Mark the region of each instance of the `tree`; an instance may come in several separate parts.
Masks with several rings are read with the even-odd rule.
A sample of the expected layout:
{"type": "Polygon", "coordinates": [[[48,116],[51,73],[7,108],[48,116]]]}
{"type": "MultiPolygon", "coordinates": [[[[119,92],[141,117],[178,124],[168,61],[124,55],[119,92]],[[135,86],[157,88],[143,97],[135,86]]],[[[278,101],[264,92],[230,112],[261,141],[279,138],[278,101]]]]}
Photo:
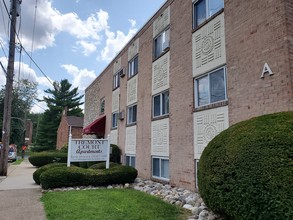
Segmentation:
{"type": "Polygon", "coordinates": [[[66,79],[59,82],[61,83],[55,82],[53,84],[55,89],[48,89],[44,91],[49,95],[43,98],[43,102],[44,100],[47,104],[48,108],[44,113],[40,121],[38,132],[38,136],[36,137],[36,141],[35,145],[40,149],[44,150],[55,149],[56,145],[57,134],[57,130],[61,120],[62,111],[67,107],[68,111],[67,110],[67,115],[76,116],[83,116],[82,110],[79,106],[84,103],[80,101],[84,96],[78,94],[78,87],[71,89],[72,85],[66,79]]]}
{"type": "MultiPolygon", "coordinates": [[[[33,102],[36,98],[37,94],[37,83],[31,82],[26,79],[24,79],[14,86],[12,93],[13,97],[12,101],[11,116],[11,125],[10,138],[9,143],[13,143],[17,145],[24,144],[25,130],[25,122],[28,117],[27,116],[33,104],[33,102]]],[[[2,131],[2,124],[4,104],[5,88],[0,89],[0,126],[2,131]]]]}

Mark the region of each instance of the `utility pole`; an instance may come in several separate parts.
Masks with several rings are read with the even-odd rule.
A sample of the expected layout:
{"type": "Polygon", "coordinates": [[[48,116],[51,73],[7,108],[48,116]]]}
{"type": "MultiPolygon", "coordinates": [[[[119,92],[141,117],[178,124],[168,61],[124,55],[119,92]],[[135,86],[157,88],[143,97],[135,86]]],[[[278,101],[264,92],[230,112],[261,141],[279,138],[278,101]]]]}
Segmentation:
{"type": "Polygon", "coordinates": [[[18,9],[20,8],[21,0],[11,0],[11,12],[10,10],[11,17],[10,36],[9,49],[9,53],[7,70],[6,83],[5,94],[4,105],[3,118],[2,135],[2,139],[3,147],[1,148],[0,159],[0,176],[7,176],[8,160],[9,143],[10,135],[11,120],[11,116],[12,92],[13,86],[14,68],[15,50],[16,20],[18,15],[18,9]]]}

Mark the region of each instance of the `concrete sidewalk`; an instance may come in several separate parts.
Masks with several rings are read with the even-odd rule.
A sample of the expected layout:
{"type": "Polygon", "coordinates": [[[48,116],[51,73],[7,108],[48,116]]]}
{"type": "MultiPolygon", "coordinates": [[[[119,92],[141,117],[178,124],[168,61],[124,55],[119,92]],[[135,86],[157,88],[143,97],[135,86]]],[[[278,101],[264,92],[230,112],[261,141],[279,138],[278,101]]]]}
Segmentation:
{"type": "Polygon", "coordinates": [[[0,177],[0,220],[46,220],[43,204],[40,202],[40,198],[42,195],[40,186],[35,183],[32,177],[33,173],[36,169],[25,159],[20,165],[10,165],[8,168],[8,177],[0,177]]]}

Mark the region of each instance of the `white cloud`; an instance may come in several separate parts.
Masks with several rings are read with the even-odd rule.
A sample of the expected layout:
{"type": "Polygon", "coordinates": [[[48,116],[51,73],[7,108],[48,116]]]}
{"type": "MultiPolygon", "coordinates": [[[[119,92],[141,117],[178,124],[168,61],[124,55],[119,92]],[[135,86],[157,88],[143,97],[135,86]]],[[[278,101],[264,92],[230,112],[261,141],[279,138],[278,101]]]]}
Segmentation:
{"type": "Polygon", "coordinates": [[[83,54],[86,56],[88,56],[95,52],[97,49],[96,45],[94,44],[96,43],[92,43],[84,41],[77,41],[76,44],[82,47],[83,51],[83,54]]]}
{"type": "Polygon", "coordinates": [[[72,83],[73,87],[78,87],[79,91],[83,94],[85,89],[89,86],[96,77],[96,75],[94,71],[92,71],[85,69],[80,69],[77,67],[71,64],[65,64],[61,66],[69,73],[69,74],[73,76],[73,78],[72,83]]]}
{"type": "Polygon", "coordinates": [[[105,30],[106,38],[107,36],[106,45],[101,52],[99,58],[98,56],[98,60],[107,61],[107,62],[111,61],[114,57],[125,45],[135,34],[137,32],[137,28],[135,27],[136,23],[136,21],[131,19],[129,19],[129,21],[131,24],[131,26],[126,36],[123,32],[122,32],[118,30],[116,33],[110,31],[109,28],[105,30]]]}
{"type": "MultiPolygon", "coordinates": [[[[49,88],[47,87],[52,88],[52,85],[46,77],[38,77],[35,71],[26,64],[22,62],[15,62],[14,65],[14,82],[16,83],[20,80],[24,79],[28,79],[30,81],[38,83],[38,85],[44,87],[49,88]]],[[[5,85],[6,81],[6,77],[1,67],[0,69],[0,86],[5,85]]],[[[7,67],[8,60],[4,57],[0,57],[0,60],[6,70],[7,67]]],[[[53,81],[53,80],[49,78],[51,81],[52,83],[53,81]]]]}
{"type": "MultiPolygon", "coordinates": [[[[87,19],[83,20],[79,18],[77,14],[72,12],[64,14],[60,13],[55,7],[54,9],[50,0],[43,0],[38,2],[36,14],[34,42],[34,49],[45,49],[54,46],[55,40],[56,35],[62,32],[68,33],[79,41],[81,40],[85,40],[89,43],[90,42],[98,43],[101,39],[103,31],[109,27],[107,21],[109,17],[108,13],[106,11],[100,10],[94,14],[91,14],[87,19]]],[[[35,0],[27,0],[22,2],[22,44],[27,50],[31,50],[32,40],[31,42],[32,37],[34,21],[35,7],[35,0]]],[[[0,30],[5,30],[2,27],[0,30]]]]}
{"type": "MultiPolygon", "coordinates": [[[[47,105],[46,102],[41,102],[35,101],[35,103],[32,108],[31,111],[33,113],[40,113],[44,112],[45,109],[47,109],[47,105]]],[[[47,95],[43,90],[39,89],[38,88],[37,94],[38,92],[38,99],[42,100],[44,96],[48,96],[47,95]]]]}

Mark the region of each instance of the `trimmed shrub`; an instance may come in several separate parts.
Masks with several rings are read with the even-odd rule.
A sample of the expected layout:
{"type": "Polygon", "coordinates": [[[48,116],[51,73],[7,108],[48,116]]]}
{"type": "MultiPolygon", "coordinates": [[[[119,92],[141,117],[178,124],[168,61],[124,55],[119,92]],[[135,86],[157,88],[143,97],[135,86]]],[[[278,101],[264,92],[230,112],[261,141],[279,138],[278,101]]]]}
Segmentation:
{"type": "Polygon", "coordinates": [[[112,148],[112,154],[110,156],[110,161],[115,163],[119,163],[120,165],[121,161],[120,162],[121,155],[121,151],[119,147],[116,145],[112,144],[110,145],[112,148]]]}
{"type": "Polygon", "coordinates": [[[198,177],[199,191],[206,205],[215,212],[223,215],[230,219],[293,219],[293,192],[292,188],[293,178],[293,112],[287,112],[262,116],[238,123],[225,130],[213,139],[204,150],[199,163],[199,173],[198,177]]]}
{"type": "Polygon", "coordinates": [[[66,187],[81,186],[90,186],[88,185],[97,186],[106,186],[110,184],[119,184],[130,183],[134,182],[134,181],[137,176],[137,171],[134,167],[122,166],[116,166],[112,168],[108,169],[86,169],[78,167],[57,167],[49,169],[40,175],[40,179],[41,185],[43,189],[54,188],[66,187]]]}
{"type": "Polygon", "coordinates": [[[52,164],[48,164],[38,168],[33,174],[33,178],[35,182],[35,183],[39,185],[40,183],[40,179],[39,179],[41,174],[47,170],[52,168],[55,167],[64,167],[68,165],[65,163],[50,163],[52,164]]]}
{"type": "MultiPolygon", "coordinates": [[[[106,169],[106,162],[99,162],[101,163],[97,163],[89,167],[89,169],[106,169]]],[[[109,165],[110,168],[117,166],[121,166],[120,164],[112,162],[110,162],[109,165]]]]}
{"type": "Polygon", "coordinates": [[[29,161],[33,166],[40,167],[44,165],[45,165],[56,162],[62,163],[66,163],[67,161],[67,153],[53,152],[42,152],[38,153],[35,153],[28,158],[29,161]]]}

